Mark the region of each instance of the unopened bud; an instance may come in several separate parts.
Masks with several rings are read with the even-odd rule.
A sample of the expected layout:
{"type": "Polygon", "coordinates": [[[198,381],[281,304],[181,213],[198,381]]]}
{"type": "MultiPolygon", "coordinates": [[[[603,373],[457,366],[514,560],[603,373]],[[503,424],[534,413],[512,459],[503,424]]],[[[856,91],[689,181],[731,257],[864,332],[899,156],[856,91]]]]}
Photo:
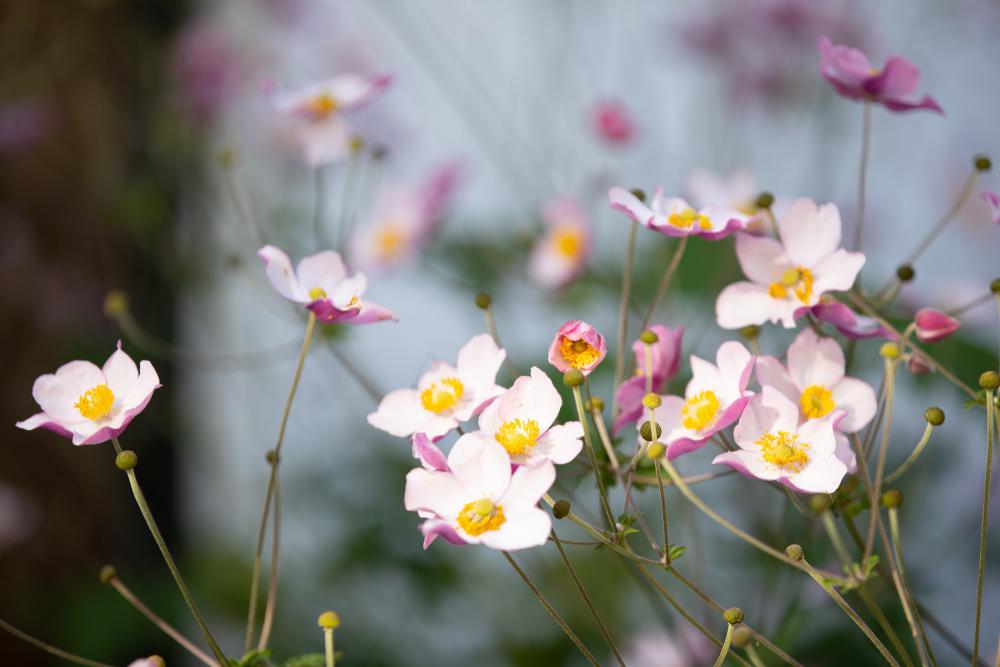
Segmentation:
{"type": "Polygon", "coordinates": [[[885,342],[880,348],[879,352],[881,356],[887,359],[895,359],[899,358],[901,353],[898,344],[891,342],[885,342]]]}
{"type": "Polygon", "coordinates": [[[481,292],[476,295],[475,300],[475,305],[480,309],[484,310],[488,309],[491,305],[492,301],[491,295],[486,292],[481,292]]]}
{"type": "Polygon", "coordinates": [[[655,441],[648,443],[645,452],[646,457],[652,460],[660,459],[665,453],[666,449],[663,443],[659,441],[655,441]]]}
{"type": "Polygon", "coordinates": [[[982,388],[988,390],[994,390],[1000,387],[1000,374],[993,370],[987,371],[981,374],[979,378],[979,383],[982,388]]]}
{"type": "Polygon", "coordinates": [[[759,194],[755,201],[755,206],[760,209],[765,209],[771,207],[774,202],[774,198],[773,194],[767,191],[764,191],[759,194]]]}
{"type": "Polygon", "coordinates": [[[642,189],[638,188],[634,188],[630,190],[631,194],[637,198],[641,202],[646,202],[646,197],[645,193],[642,189]]]}
{"type": "Polygon", "coordinates": [[[658,408],[662,403],[662,398],[655,393],[648,393],[643,396],[642,402],[643,406],[647,408],[654,409],[658,408]]]}
{"type": "Polygon", "coordinates": [[[821,494],[815,494],[810,497],[809,502],[810,509],[815,513],[820,514],[829,510],[832,504],[832,501],[829,495],[820,493],[821,494]]]}
{"type": "Polygon", "coordinates": [[[744,613],[742,609],[738,607],[733,607],[726,609],[723,613],[723,617],[725,621],[731,625],[742,623],[744,619],[744,613]]]}
{"type": "Polygon", "coordinates": [[[804,554],[803,550],[801,546],[797,544],[792,544],[787,546],[785,550],[785,554],[791,559],[795,561],[800,561],[804,559],[804,554]]]}
{"type": "Polygon", "coordinates": [[[573,368],[565,372],[563,376],[563,381],[566,386],[573,388],[578,387],[584,383],[584,374],[578,369],[573,368]]]}
{"type": "Polygon", "coordinates": [[[340,626],[340,617],[333,611],[324,611],[318,618],[317,622],[320,627],[326,629],[334,629],[340,626]]]}
{"type": "Polygon", "coordinates": [[[571,502],[565,499],[561,499],[556,501],[552,508],[553,516],[557,519],[562,519],[569,515],[571,511],[571,502]]]}
{"type": "Polygon", "coordinates": [[[115,464],[120,470],[125,471],[131,470],[137,465],[138,459],[137,454],[131,450],[124,450],[117,455],[115,459],[115,464]]]}
{"type": "Polygon", "coordinates": [[[117,289],[113,289],[106,294],[103,305],[103,310],[106,317],[110,319],[115,319],[127,312],[129,305],[127,295],[123,290],[117,289]]]}
{"type": "Polygon", "coordinates": [[[650,441],[658,439],[662,433],[662,429],[659,424],[654,423],[655,429],[655,436],[648,421],[645,421],[640,425],[639,432],[643,440],[650,441]]]}
{"type": "Polygon", "coordinates": [[[989,157],[985,155],[977,155],[974,159],[974,166],[977,171],[982,173],[990,171],[992,165],[991,161],[989,157]]]}
{"type": "Polygon", "coordinates": [[[926,421],[933,426],[939,426],[945,422],[945,414],[941,408],[937,407],[930,407],[925,410],[924,416],[926,421]]]}
{"type": "Polygon", "coordinates": [[[117,574],[115,566],[110,565],[104,565],[99,572],[99,580],[102,584],[106,585],[110,584],[112,580],[116,578],[117,574]]]}
{"type": "Polygon", "coordinates": [[[744,625],[740,625],[734,629],[732,640],[733,645],[739,648],[747,646],[753,638],[752,632],[744,625]]]}
{"type": "Polygon", "coordinates": [[[592,412],[600,412],[603,410],[604,406],[603,400],[599,397],[593,396],[585,402],[585,410],[592,412]]]}
{"type": "Polygon", "coordinates": [[[754,339],[758,337],[760,332],[760,327],[756,325],[747,325],[749,326],[742,327],[739,331],[740,335],[748,339],[754,339]]]}
{"type": "Polygon", "coordinates": [[[884,508],[897,508],[901,506],[903,502],[903,493],[897,489],[889,489],[883,493],[880,499],[880,505],[884,508]]]}
{"type": "Polygon", "coordinates": [[[896,268],[896,275],[899,280],[904,283],[912,281],[915,276],[915,272],[913,268],[910,264],[903,264],[896,268]]]}
{"type": "Polygon", "coordinates": [[[929,360],[924,355],[917,353],[912,353],[907,361],[907,368],[909,372],[915,375],[920,375],[932,372],[934,368],[929,360]]]}
{"type": "Polygon", "coordinates": [[[647,329],[641,332],[639,337],[640,341],[646,344],[655,344],[659,339],[658,335],[653,331],[647,329]]]}

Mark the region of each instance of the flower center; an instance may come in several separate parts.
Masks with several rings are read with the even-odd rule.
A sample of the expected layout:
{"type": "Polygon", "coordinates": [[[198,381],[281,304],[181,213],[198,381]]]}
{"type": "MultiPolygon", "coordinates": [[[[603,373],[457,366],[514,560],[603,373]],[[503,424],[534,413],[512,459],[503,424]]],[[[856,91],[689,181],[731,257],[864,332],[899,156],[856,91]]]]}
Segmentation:
{"type": "Polygon", "coordinates": [[[486,498],[467,503],[459,513],[457,520],[460,527],[470,536],[477,536],[485,532],[496,530],[506,521],[502,507],[486,498]]]}
{"type": "Polygon", "coordinates": [[[387,224],[382,227],[375,235],[375,244],[379,258],[385,260],[391,259],[399,255],[404,243],[404,239],[403,235],[395,225],[387,224]]]}
{"type": "Polygon", "coordinates": [[[600,357],[599,351],[582,339],[578,340],[572,340],[563,336],[560,346],[560,352],[567,363],[572,367],[578,369],[585,368],[595,363],[600,357]]]}
{"type": "Polygon", "coordinates": [[[326,291],[322,288],[318,287],[314,287],[308,291],[308,297],[312,300],[316,300],[323,299],[327,297],[326,291]]]}
{"type": "Polygon", "coordinates": [[[576,259],[581,253],[583,244],[582,240],[582,236],[578,230],[572,227],[565,226],[556,229],[553,235],[552,241],[553,245],[559,254],[568,259],[576,259]]]}
{"type": "Polygon", "coordinates": [[[682,424],[685,428],[696,431],[705,429],[715,422],[720,408],[720,403],[715,393],[709,389],[697,394],[685,401],[681,411],[682,424]]]}
{"type": "Polygon", "coordinates": [[[327,93],[323,93],[313,97],[306,103],[305,107],[308,114],[315,120],[319,120],[327,118],[332,115],[339,109],[339,105],[336,99],[327,93]]]}
{"type": "Polygon", "coordinates": [[[803,414],[808,419],[820,418],[830,413],[836,406],[832,396],[832,392],[824,387],[819,385],[811,385],[802,392],[800,399],[800,406],[803,414]]]}
{"type": "Polygon", "coordinates": [[[511,456],[523,454],[536,445],[540,433],[537,421],[533,419],[525,420],[518,418],[502,423],[495,436],[496,440],[504,447],[511,456]]]}
{"type": "Polygon", "coordinates": [[[787,299],[791,292],[802,304],[808,304],[813,294],[813,288],[814,278],[811,270],[803,267],[796,267],[785,270],[782,275],[780,281],[771,283],[769,287],[769,295],[775,299],[787,299]]]}
{"type": "Polygon", "coordinates": [[[806,443],[797,442],[797,434],[791,434],[785,431],[781,431],[777,433],[767,433],[755,442],[760,446],[764,460],[780,468],[794,472],[800,472],[810,461],[807,451],[810,446],[806,443]]]}
{"type": "Polygon", "coordinates": [[[421,392],[420,396],[421,404],[426,410],[438,414],[442,414],[455,406],[464,395],[464,386],[459,379],[452,377],[445,377],[433,383],[421,392]]]}
{"type": "Polygon", "coordinates": [[[668,223],[673,226],[685,229],[691,228],[696,222],[699,228],[703,230],[711,229],[711,223],[707,216],[698,213],[693,208],[687,208],[678,213],[673,213],[668,216],[668,223]]]}
{"type": "Polygon", "coordinates": [[[113,406],[115,398],[113,393],[107,384],[100,384],[83,393],[78,399],[74,406],[80,413],[85,418],[93,421],[97,421],[107,416],[110,412],[113,406]]]}

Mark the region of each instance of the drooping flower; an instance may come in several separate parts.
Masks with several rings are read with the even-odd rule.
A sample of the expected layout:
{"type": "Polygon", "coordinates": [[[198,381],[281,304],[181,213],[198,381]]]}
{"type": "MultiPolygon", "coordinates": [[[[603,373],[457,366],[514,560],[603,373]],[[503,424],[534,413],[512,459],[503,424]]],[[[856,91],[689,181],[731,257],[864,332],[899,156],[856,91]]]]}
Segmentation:
{"type": "Polygon", "coordinates": [[[836,456],[835,426],[844,413],[839,409],[821,418],[807,420],[800,425],[798,407],[774,387],[764,386],[762,393],[751,400],[734,430],[734,438],[740,449],[717,455],[712,463],[726,465],[747,476],[767,481],[775,481],[797,491],[807,493],[834,493],[847,473],[847,465],[836,456]]]}
{"type": "Polygon", "coordinates": [[[578,369],[586,376],[597,367],[606,355],[606,345],[604,337],[591,325],[581,320],[571,320],[563,324],[557,332],[550,346],[548,354],[548,361],[560,371],[565,373],[571,369],[578,369]]]}
{"type": "Polygon", "coordinates": [[[619,187],[610,188],[609,197],[611,207],[624,213],[634,221],[667,236],[698,236],[711,240],[720,239],[735,231],[744,229],[750,217],[733,208],[716,206],[706,206],[696,210],[683,199],[676,197],[664,197],[662,188],[657,189],[649,207],[633,194],[619,187]]]}
{"type": "Polygon", "coordinates": [[[617,100],[601,100],[594,104],[590,112],[591,125],[596,136],[605,143],[612,146],[622,146],[631,142],[635,133],[635,124],[630,113],[623,103],[617,100]]]}
{"type": "Polygon", "coordinates": [[[875,337],[883,337],[890,338],[894,335],[884,327],[876,320],[870,317],[860,315],[845,305],[837,302],[821,299],[820,303],[812,307],[811,312],[817,319],[834,325],[841,334],[853,339],[863,339],[875,337]]]}
{"type": "Polygon", "coordinates": [[[589,254],[591,237],[589,224],[585,213],[575,200],[567,196],[561,196],[550,201],[543,210],[542,218],[547,231],[536,243],[532,251],[528,266],[528,273],[532,280],[546,289],[559,289],[571,283],[582,271],[589,254]]]}
{"type": "Polygon", "coordinates": [[[426,549],[439,535],[452,544],[481,544],[499,550],[510,551],[542,545],[546,542],[551,528],[551,521],[547,513],[536,506],[555,480],[555,465],[545,460],[519,467],[512,473],[511,458],[498,442],[479,433],[469,433],[460,437],[448,455],[448,471],[433,471],[418,467],[407,474],[404,498],[405,509],[431,515],[420,527],[426,549]]]}
{"type": "Polygon", "coordinates": [[[980,193],[980,197],[986,202],[989,207],[992,219],[995,223],[1000,224],[1000,196],[991,191],[984,191],[980,193]]]}
{"type": "Polygon", "coordinates": [[[388,190],[377,201],[368,222],[361,225],[351,244],[351,264],[368,269],[385,269],[402,264],[416,256],[439,229],[458,183],[460,172],[458,163],[450,163],[433,170],[426,181],[417,188],[399,187],[388,190]]]}
{"type": "Polygon", "coordinates": [[[531,464],[541,460],[549,460],[557,464],[565,464],[575,459],[582,449],[583,428],[579,421],[573,421],[560,425],[555,423],[562,405],[562,399],[549,377],[537,367],[531,367],[530,376],[520,376],[510,389],[487,406],[479,416],[479,428],[482,435],[501,444],[514,464],[531,464]]]}
{"type": "Polygon", "coordinates": [[[416,389],[405,388],[392,391],[383,398],[375,412],[368,415],[368,424],[397,437],[407,437],[417,433],[424,433],[432,440],[437,440],[484,409],[489,402],[505,390],[494,382],[496,375],[507,353],[498,347],[490,335],[481,333],[473,338],[459,350],[456,367],[440,361],[433,362],[430,369],[420,377],[416,389]]]}
{"type": "Polygon", "coordinates": [[[899,112],[920,109],[927,109],[944,114],[943,110],[932,96],[926,95],[919,99],[913,96],[919,83],[919,69],[910,62],[898,56],[889,57],[881,71],[873,66],[867,56],[860,51],[843,45],[834,45],[828,37],[822,36],[819,41],[820,63],[820,72],[834,87],[840,95],[852,99],[876,102],[890,110],[899,112]]]}
{"type": "Polygon", "coordinates": [[[719,295],[716,305],[716,313],[719,326],[726,329],[736,329],[749,325],[780,322],[787,328],[794,328],[796,319],[820,302],[822,296],[829,291],[847,290],[852,286],[865,261],[863,253],[847,251],[840,247],[841,221],[836,205],[828,204],[818,207],[813,201],[804,198],[795,201],[778,221],[781,240],[741,234],[736,238],[736,255],[742,270],[749,280],[728,285],[719,295]]]}
{"type": "Polygon", "coordinates": [[[927,343],[937,342],[949,336],[960,328],[961,322],[957,319],[940,310],[932,308],[921,308],[915,315],[914,321],[916,337],[922,342],[927,343]]]}
{"type": "Polygon", "coordinates": [[[344,116],[365,106],[379,96],[390,83],[391,77],[385,75],[369,78],[347,73],[294,91],[277,94],[273,101],[274,108],[282,122],[281,129],[307,166],[315,168],[345,158],[350,152],[354,133],[344,116]]]}
{"type": "MultiPolygon", "coordinates": [[[[651,345],[652,393],[660,393],[668,381],[676,375],[680,359],[681,342],[684,330],[683,326],[679,326],[674,329],[658,324],[647,327],[657,335],[657,342],[651,345]]],[[[642,399],[646,392],[646,375],[645,360],[646,344],[637,339],[632,345],[635,362],[635,375],[622,382],[616,394],[616,401],[620,409],[619,415],[613,426],[613,433],[617,433],[624,424],[635,422],[643,412],[642,399]]]]}
{"type": "Polygon", "coordinates": [[[32,394],[42,411],[25,420],[17,422],[16,426],[26,430],[43,428],[72,439],[73,445],[86,445],[103,443],[121,434],[136,415],[143,411],[156,389],[160,387],[158,375],[150,362],[141,360],[139,366],[123,351],[120,341],[117,348],[101,368],[88,361],[72,361],[58,368],[55,373],[42,375],[35,381],[32,394]]]}
{"type": "Polygon", "coordinates": [[[361,299],[368,283],[364,275],[359,271],[349,277],[339,254],[333,251],[325,251],[302,258],[294,270],[287,254],[275,246],[268,245],[261,248],[257,253],[265,265],[267,276],[276,291],[290,301],[302,304],[313,313],[321,323],[364,324],[397,319],[387,308],[361,299]]]}
{"type": "Polygon", "coordinates": [[[660,439],[667,447],[666,454],[671,459],[700,448],[708,439],[737,420],[754,394],[746,390],[754,365],[754,358],[740,342],[728,341],[718,348],[715,365],[692,354],[690,361],[693,375],[686,388],[684,397],[667,395],[662,397],[661,405],[654,410],[654,419],[662,431],[660,439]]]}

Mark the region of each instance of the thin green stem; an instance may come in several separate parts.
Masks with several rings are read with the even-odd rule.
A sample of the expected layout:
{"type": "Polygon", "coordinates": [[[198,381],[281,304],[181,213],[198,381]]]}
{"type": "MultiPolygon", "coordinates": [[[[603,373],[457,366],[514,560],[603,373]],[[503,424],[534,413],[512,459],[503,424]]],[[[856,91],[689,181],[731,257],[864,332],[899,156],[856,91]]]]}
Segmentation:
{"type": "Polygon", "coordinates": [[[754,667],[766,667],[765,663],[762,660],[754,647],[752,643],[748,643],[744,648],[751,662],[754,667]]]}
{"type": "Polygon", "coordinates": [[[326,247],[330,244],[328,244],[324,227],[325,191],[325,172],[323,166],[319,166],[314,169],[315,204],[314,202],[314,233],[315,243],[320,247],[326,247]]]}
{"type": "Polygon", "coordinates": [[[642,328],[645,329],[649,324],[656,309],[666,292],[671,282],[683,256],[688,240],[688,236],[681,236],[671,259],[658,285],[652,301],[644,316],[642,323],[642,328]]]}
{"type": "Polygon", "coordinates": [[[659,466],[654,466],[657,479],[657,487],[659,495],[661,518],[661,525],[663,537],[662,559],[665,565],[669,566],[671,563],[671,550],[669,541],[668,518],[666,503],[665,491],[662,482],[662,478],[661,471],[659,466]]]}
{"type": "Polygon", "coordinates": [[[619,463],[616,452],[600,411],[594,405],[593,400],[591,400],[591,409],[590,414],[597,431],[599,438],[608,457],[613,472],[618,476],[620,463],[619,463]]]}
{"type": "Polygon", "coordinates": [[[908,667],[913,667],[913,663],[908,651],[899,636],[892,627],[889,621],[867,589],[868,582],[866,582],[858,587],[857,591],[866,607],[878,623],[903,662],[908,667]]]}
{"type": "Polygon", "coordinates": [[[276,605],[279,572],[278,568],[280,549],[281,506],[280,499],[280,478],[275,478],[275,491],[273,499],[272,528],[272,544],[267,595],[264,616],[261,628],[261,632],[258,642],[258,650],[264,650],[268,644],[273,624],[276,605]]]}
{"type": "Polygon", "coordinates": [[[878,455],[875,472],[870,491],[870,516],[864,552],[861,562],[866,563],[873,550],[876,528],[879,518],[879,502],[887,457],[889,440],[893,411],[895,375],[897,359],[886,358],[885,363],[885,416],[881,442],[878,455]]]}
{"type": "Polygon", "coordinates": [[[979,170],[973,169],[954,203],[932,228],[928,234],[918,245],[903,263],[912,264],[918,259],[956,216],[971,195],[974,190],[979,178],[979,170]]]}
{"type": "Polygon", "coordinates": [[[254,217],[250,214],[250,209],[245,203],[242,190],[235,176],[234,167],[230,161],[223,161],[222,166],[224,183],[228,194],[237,212],[238,216],[259,247],[265,244],[264,236],[254,217]]]}
{"type": "Polygon", "coordinates": [[[909,613],[914,619],[918,636],[914,638],[921,656],[922,663],[925,659],[929,664],[935,667],[937,663],[932,651],[919,613],[916,607],[912,593],[906,576],[901,543],[897,508],[891,506],[888,511],[891,545],[894,556],[896,568],[899,574],[899,580],[906,598],[906,602],[909,609],[909,613]]]}
{"type": "Polygon", "coordinates": [[[917,459],[925,448],[934,429],[933,424],[927,423],[925,430],[921,438],[908,458],[893,472],[885,477],[884,484],[890,484],[897,479],[909,469],[917,459]]]}
{"type": "Polygon", "coordinates": [[[722,667],[729,654],[729,651],[732,644],[735,625],[731,624],[727,624],[727,630],[719,655],[714,664],[714,667],[722,667]]]}
{"type": "MultiPolygon", "coordinates": [[[[627,244],[626,257],[623,272],[620,299],[615,364],[614,387],[615,393],[623,380],[628,322],[628,306],[630,297],[632,274],[636,245],[636,239],[638,224],[630,224],[627,244]]],[[[613,419],[617,417],[619,408],[616,402],[613,408],[613,419]]]]}
{"type": "Polygon", "coordinates": [[[854,232],[852,248],[860,251],[865,214],[867,171],[871,129],[872,103],[865,101],[863,105],[862,139],[861,148],[858,187],[858,216],[854,232]]]}
{"type": "Polygon", "coordinates": [[[597,485],[602,506],[608,522],[608,529],[614,530],[616,524],[609,503],[607,494],[602,475],[597,465],[593,442],[586,414],[584,409],[580,387],[575,385],[572,389],[576,409],[584,432],[585,447],[591,468],[597,485]]]}
{"type": "Polygon", "coordinates": [[[989,504],[993,453],[995,396],[994,389],[989,389],[986,393],[987,431],[987,452],[983,499],[983,504],[981,528],[976,603],[976,616],[972,664],[976,664],[978,660],[980,640],[982,597],[985,568],[989,504]]]}
{"type": "Polygon", "coordinates": [[[106,663],[88,659],[71,653],[51,645],[24,632],[0,618],[0,628],[21,640],[45,652],[73,663],[90,667],[115,667],[106,663]]]}

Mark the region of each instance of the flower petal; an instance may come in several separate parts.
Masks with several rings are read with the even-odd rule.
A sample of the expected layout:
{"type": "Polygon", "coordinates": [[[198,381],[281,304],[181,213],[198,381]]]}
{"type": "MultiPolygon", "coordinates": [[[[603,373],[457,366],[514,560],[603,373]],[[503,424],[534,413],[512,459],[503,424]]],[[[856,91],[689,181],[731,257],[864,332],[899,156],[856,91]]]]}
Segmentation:
{"type": "Polygon", "coordinates": [[[494,439],[490,439],[479,433],[469,433],[461,436],[453,447],[448,457],[448,464],[455,476],[468,492],[472,500],[483,498],[495,500],[501,497],[507,488],[511,478],[511,462],[506,450],[494,439]]]}

